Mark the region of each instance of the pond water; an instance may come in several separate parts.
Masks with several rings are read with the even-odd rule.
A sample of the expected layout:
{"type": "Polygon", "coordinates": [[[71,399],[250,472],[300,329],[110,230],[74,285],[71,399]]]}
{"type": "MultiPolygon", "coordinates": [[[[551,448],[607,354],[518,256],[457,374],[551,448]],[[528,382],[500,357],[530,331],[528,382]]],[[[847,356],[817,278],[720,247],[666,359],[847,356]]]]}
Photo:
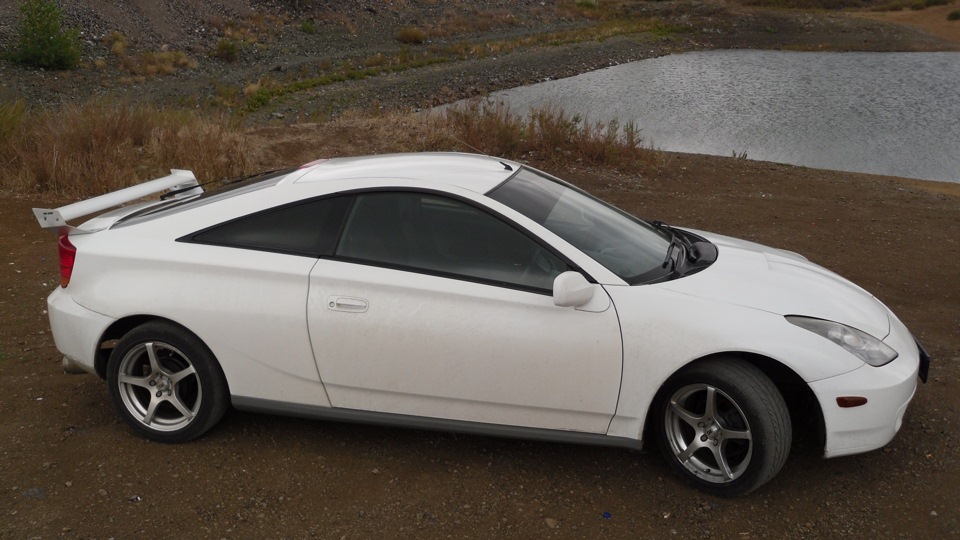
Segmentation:
{"type": "Polygon", "coordinates": [[[822,168],[955,182],[960,182],[960,53],[822,53],[742,50],[727,50],[679,54],[625,64],[565,79],[550,81],[493,94],[490,99],[507,102],[514,111],[522,112],[533,106],[554,104],[594,121],[615,118],[622,124],[631,120],[640,128],[645,144],[666,150],[729,156],[746,152],[748,158],[822,168]]]}

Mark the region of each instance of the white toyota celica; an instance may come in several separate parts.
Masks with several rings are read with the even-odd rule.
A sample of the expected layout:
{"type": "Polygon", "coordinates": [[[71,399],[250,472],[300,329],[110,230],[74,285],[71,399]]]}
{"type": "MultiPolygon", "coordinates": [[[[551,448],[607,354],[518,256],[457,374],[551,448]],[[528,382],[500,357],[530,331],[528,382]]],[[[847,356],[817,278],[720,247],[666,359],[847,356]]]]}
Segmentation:
{"type": "Polygon", "coordinates": [[[145,436],[164,442],[190,441],[213,427],[231,405],[239,409],[310,417],[630,447],[655,439],[673,469],[702,489],[718,495],[746,494],[774,477],[787,458],[797,417],[821,438],[826,458],[862,452],[886,445],[896,433],[919,380],[926,378],[929,357],[892,312],[866,291],[796,254],[722,236],[639,220],[551,176],[516,162],[466,154],[412,154],[322,160],[294,169],[247,177],[215,191],[203,191],[189,170],[57,209],[34,209],[41,226],[59,231],[61,285],[48,298],[51,327],[67,371],[88,371],[106,379],[111,399],[126,422],[145,436]],[[169,189],[161,200],[122,207],[72,228],[66,221],[169,189]]]}

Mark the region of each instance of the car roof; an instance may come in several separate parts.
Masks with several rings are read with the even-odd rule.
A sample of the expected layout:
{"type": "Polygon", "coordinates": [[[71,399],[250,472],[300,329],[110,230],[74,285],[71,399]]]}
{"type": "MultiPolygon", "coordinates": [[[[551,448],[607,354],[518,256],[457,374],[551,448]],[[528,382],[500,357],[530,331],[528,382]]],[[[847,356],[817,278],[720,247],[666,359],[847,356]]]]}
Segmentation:
{"type": "Polygon", "coordinates": [[[472,153],[425,153],[393,154],[372,156],[335,158],[310,163],[305,174],[288,176],[289,182],[298,184],[355,178],[403,179],[449,186],[455,186],[481,194],[489,191],[509,178],[520,168],[521,164],[507,160],[474,154],[472,153]]]}

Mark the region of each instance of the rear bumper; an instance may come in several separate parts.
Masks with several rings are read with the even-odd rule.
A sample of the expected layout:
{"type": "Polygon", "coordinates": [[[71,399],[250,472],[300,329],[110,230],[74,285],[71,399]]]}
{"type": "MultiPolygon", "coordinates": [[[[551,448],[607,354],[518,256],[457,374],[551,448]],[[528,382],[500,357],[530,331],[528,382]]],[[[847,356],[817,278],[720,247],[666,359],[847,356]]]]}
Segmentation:
{"type": "Polygon", "coordinates": [[[115,320],[80,306],[66,290],[58,287],[49,295],[47,302],[51,328],[56,347],[65,358],[65,363],[90,373],[96,373],[95,364],[99,338],[115,320]]]}

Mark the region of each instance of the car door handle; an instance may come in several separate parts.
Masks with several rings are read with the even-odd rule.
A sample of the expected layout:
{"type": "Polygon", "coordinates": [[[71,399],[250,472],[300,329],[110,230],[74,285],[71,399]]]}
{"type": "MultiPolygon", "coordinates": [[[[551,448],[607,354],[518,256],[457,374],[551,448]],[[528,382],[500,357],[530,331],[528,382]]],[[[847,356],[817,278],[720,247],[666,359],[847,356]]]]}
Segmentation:
{"type": "Polygon", "coordinates": [[[368,308],[368,302],[361,298],[341,296],[332,296],[327,299],[327,307],[332,310],[337,311],[353,312],[358,313],[366,312],[368,308]]]}

